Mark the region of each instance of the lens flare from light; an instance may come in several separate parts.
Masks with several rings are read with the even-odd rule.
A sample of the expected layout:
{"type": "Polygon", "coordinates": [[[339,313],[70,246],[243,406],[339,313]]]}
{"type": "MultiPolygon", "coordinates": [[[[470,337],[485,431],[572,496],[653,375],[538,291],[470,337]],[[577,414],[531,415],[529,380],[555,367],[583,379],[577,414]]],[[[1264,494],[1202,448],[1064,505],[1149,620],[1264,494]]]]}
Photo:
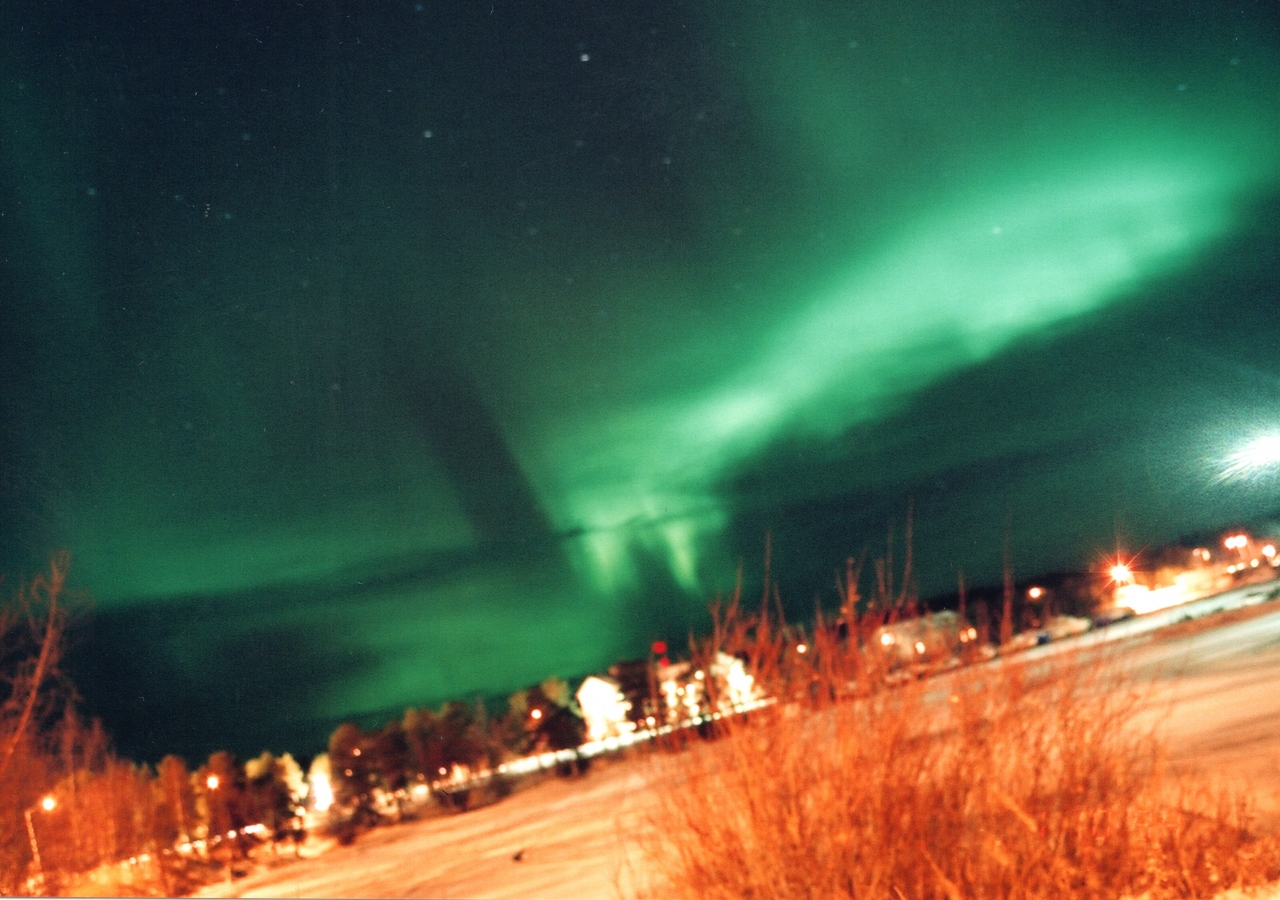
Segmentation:
{"type": "Polygon", "coordinates": [[[1253,478],[1280,467],[1280,433],[1272,433],[1255,437],[1240,448],[1226,457],[1222,465],[1218,480],[1227,481],[1253,478]]]}

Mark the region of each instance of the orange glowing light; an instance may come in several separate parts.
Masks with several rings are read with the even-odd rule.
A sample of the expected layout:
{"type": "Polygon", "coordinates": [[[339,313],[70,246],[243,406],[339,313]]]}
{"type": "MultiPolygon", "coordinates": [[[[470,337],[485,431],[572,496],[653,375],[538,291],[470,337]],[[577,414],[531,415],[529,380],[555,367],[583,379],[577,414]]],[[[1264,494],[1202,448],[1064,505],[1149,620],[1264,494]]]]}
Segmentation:
{"type": "Polygon", "coordinates": [[[1124,563],[1117,563],[1109,569],[1110,576],[1113,581],[1118,584],[1132,584],[1134,581],[1133,573],[1130,567],[1124,563]]]}

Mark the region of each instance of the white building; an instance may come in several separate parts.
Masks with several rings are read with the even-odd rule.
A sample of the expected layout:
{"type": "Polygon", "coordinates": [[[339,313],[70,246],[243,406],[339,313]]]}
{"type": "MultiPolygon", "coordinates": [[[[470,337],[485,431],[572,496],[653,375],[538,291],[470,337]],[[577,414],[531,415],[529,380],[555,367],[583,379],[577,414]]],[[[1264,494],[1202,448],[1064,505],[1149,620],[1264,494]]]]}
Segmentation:
{"type": "Polygon", "coordinates": [[[754,683],[754,677],[748,673],[742,660],[721,651],[717,653],[716,658],[710,667],[710,673],[718,688],[718,712],[727,713],[751,707],[762,698],[754,683]]]}
{"type": "Polygon", "coordinates": [[[588,740],[595,741],[621,737],[634,731],[636,725],[627,718],[632,706],[622,693],[618,682],[609,677],[592,675],[583,680],[575,695],[583,714],[588,740]]]}

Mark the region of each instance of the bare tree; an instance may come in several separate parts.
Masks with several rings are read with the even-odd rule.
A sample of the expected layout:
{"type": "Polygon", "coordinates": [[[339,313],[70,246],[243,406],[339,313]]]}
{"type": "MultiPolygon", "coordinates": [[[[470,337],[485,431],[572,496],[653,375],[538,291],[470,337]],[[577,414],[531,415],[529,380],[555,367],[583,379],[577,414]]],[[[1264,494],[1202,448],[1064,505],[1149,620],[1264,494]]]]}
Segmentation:
{"type": "Polygon", "coordinates": [[[18,590],[13,604],[0,612],[0,653],[3,657],[3,694],[0,700],[0,783],[2,783],[20,746],[30,738],[34,721],[51,712],[50,707],[56,698],[46,688],[56,671],[60,658],[67,610],[62,602],[70,556],[65,550],[51,557],[49,574],[36,576],[27,587],[18,590]]]}
{"type": "MultiPolygon", "coordinates": [[[[63,711],[73,695],[58,673],[66,613],[65,582],[70,556],[64,552],[52,557],[49,572],[19,587],[0,607],[0,893],[6,894],[21,890],[33,859],[31,832],[26,826],[27,816],[43,792],[52,787],[58,776],[58,733],[63,711]]],[[[57,820],[40,810],[32,822],[32,829],[48,832],[57,820]]]]}

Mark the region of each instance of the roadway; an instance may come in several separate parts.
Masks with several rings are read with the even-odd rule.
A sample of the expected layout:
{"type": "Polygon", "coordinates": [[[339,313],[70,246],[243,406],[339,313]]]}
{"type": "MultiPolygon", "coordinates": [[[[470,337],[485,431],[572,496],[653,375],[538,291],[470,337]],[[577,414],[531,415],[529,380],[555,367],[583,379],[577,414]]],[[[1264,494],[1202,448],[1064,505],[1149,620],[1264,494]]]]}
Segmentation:
{"type": "Polygon", "coordinates": [[[1168,761],[1173,768],[1195,770],[1248,789],[1273,825],[1280,810],[1280,607],[1275,601],[1265,605],[1222,615],[1228,616],[1254,613],[1241,620],[1215,626],[1208,620],[1180,625],[1132,638],[1122,647],[1126,665],[1152,690],[1148,705],[1169,752],[1168,761]]]}
{"type": "Polygon", "coordinates": [[[1168,752],[1167,762],[1174,771],[1194,771],[1251,793],[1270,826],[1280,828],[1280,579],[1242,585],[1221,594],[1120,621],[1073,638],[1039,646],[1013,658],[1044,659],[1075,650],[1098,654],[1128,671],[1130,687],[1146,694],[1145,710],[1134,727],[1155,726],[1168,752]]]}

